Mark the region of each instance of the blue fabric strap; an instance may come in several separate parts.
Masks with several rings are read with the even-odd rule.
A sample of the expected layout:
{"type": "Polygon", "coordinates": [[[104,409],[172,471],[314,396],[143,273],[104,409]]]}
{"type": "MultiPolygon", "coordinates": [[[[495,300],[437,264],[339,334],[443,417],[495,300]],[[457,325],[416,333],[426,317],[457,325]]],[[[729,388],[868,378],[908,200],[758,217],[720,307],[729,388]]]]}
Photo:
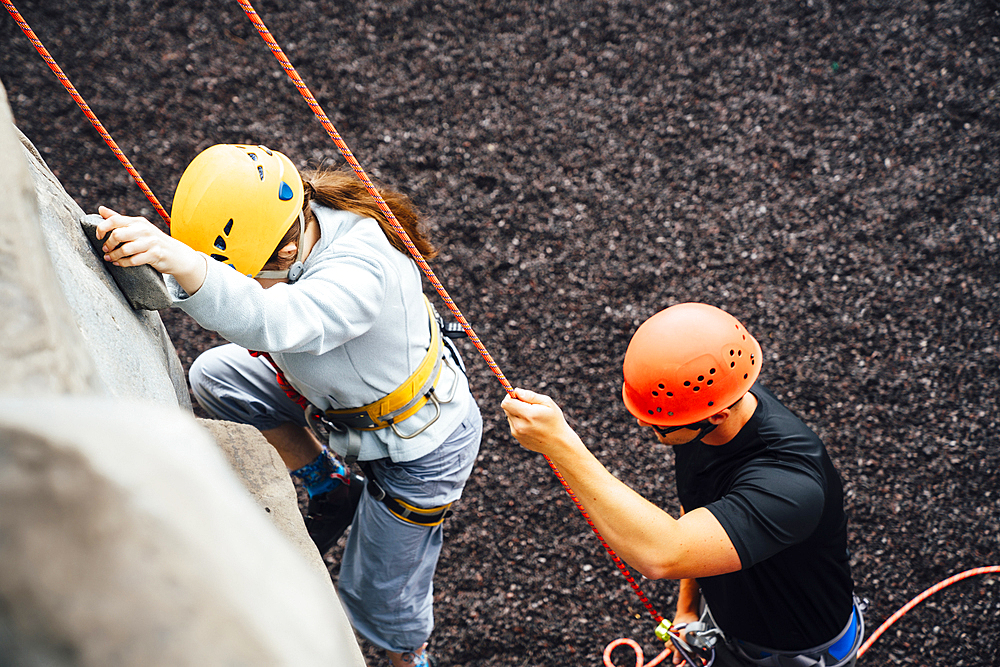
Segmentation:
{"type": "Polygon", "coordinates": [[[346,467],[326,448],[310,463],[289,473],[293,476],[301,480],[310,498],[332,490],[338,487],[346,479],[346,467]]]}

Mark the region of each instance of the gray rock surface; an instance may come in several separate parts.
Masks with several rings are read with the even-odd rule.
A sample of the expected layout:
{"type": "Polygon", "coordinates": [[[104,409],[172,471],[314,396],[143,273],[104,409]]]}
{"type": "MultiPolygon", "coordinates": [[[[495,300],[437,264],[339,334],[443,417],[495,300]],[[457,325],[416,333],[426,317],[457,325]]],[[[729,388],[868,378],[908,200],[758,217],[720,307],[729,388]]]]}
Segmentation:
{"type": "Polygon", "coordinates": [[[4,89],[0,85],[0,203],[0,286],[0,310],[2,329],[0,340],[0,392],[29,393],[79,393],[97,390],[102,381],[66,299],[60,288],[53,265],[49,259],[40,225],[34,185],[28,169],[28,158],[37,159],[37,153],[26,156],[11,116],[4,89]]]}
{"type": "Polygon", "coordinates": [[[274,525],[295,547],[316,571],[318,575],[332,587],[327,567],[313,542],[309,537],[298,504],[295,488],[279,455],[258,430],[252,426],[219,420],[199,419],[200,423],[208,430],[242,483],[274,525]]]}
{"type": "Polygon", "coordinates": [[[53,654],[65,664],[100,667],[121,665],[150,667],[364,665],[361,654],[325,571],[309,566],[248,495],[207,432],[193,418],[173,408],[115,398],[64,397],[0,399],[0,656],[53,654]],[[3,627],[17,629],[4,638],[3,627]]]}
{"type": "MultiPolygon", "coordinates": [[[[33,283],[39,307],[57,312],[51,316],[60,318],[64,341],[71,339],[66,328],[77,328],[77,343],[63,352],[67,357],[63,364],[91,365],[87,387],[108,395],[126,398],[139,397],[166,404],[192,408],[183,370],[161,320],[155,312],[134,310],[100,260],[94,254],[80,224],[85,213],[68,195],[28,139],[10,124],[11,116],[4,97],[0,119],[4,136],[3,171],[3,188],[17,187],[33,196],[37,202],[34,216],[26,203],[17,215],[7,211],[0,220],[0,247],[5,255],[18,253],[20,268],[7,271],[10,281],[33,283]],[[40,225],[43,248],[28,244],[27,237],[37,235],[34,219],[40,225]],[[54,286],[63,293],[57,300],[53,294],[39,292],[45,284],[54,286]],[[34,193],[21,174],[25,164],[34,193]],[[48,256],[49,267],[40,268],[48,256]],[[53,269],[56,281],[50,279],[53,269]]],[[[25,318],[20,325],[22,333],[4,337],[9,341],[30,341],[36,337],[25,318]]],[[[4,311],[16,315],[19,321],[28,310],[22,299],[4,306],[4,311]]],[[[24,354],[15,348],[9,354],[24,354]]]]}

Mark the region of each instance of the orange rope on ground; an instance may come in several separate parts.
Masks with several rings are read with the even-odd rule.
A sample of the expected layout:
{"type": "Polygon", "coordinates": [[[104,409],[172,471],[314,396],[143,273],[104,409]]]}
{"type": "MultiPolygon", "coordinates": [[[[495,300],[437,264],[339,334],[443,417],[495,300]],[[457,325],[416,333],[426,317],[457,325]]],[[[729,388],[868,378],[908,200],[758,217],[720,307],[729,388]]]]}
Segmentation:
{"type": "MultiPolygon", "coordinates": [[[[414,259],[446,304],[508,394],[513,396],[513,388],[425,260],[352,153],[323,110],[271,34],[248,0],[237,0],[242,8],[280,64],[308,104],[345,159],[363,183],[414,259]]],[[[638,586],[628,569],[602,536],[577,497],[551,460],[546,456],[546,460],[584,518],[649,612],[658,623],[663,620],[638,586]]]]}
{"type": "Polygon", "coordinates": [[[1000,565],[996,566],[986,566],[972,569],[962,572],[940,582],[929,588],[905,605],[886,620],[869,638],[858,651],[858,657],[862,656],[875,641],[892,625],[900,618],[928,597],[948,586],[969,577],[992,573],[1000,573],[1000,565]]]}
{"type": "Polygon", "coordinates": [[[55,61],[10,0],[0,0],[18,25],[71,96],[87,117],[118,159],[125,167],[156,211],[163,219],[168,228],[170,224],[169,216],[152,192],[82,97],[59,66],[55,61]]]}
{"type": "Polygon", "coordinates": [[[624,638],[620,638],[610,643],[605,649],[603,655],[603,659],[605,667],[616,667],[612,660],[612,651],[620,645],[626,645],[632,648],[635,653],[635,667],[654,667],[662,662],[671,653],[669,648],[664,649],[659,655],[648,663],[644,663],[644,654],[640,645],[632,639],[624,638]]]}

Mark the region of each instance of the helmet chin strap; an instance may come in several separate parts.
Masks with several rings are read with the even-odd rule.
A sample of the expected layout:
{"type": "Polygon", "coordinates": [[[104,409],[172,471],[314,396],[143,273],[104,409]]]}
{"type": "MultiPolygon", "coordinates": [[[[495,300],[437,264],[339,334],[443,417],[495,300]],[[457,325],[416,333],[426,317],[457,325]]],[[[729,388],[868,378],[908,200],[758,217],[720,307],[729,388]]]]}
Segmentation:
{"type": "Polygon", "coordinates": [[[700,429],[698,435],[690,442],[701,442],[702,438],[714,430],[717,426],[716,424],[708,423],[700,429]]]}
{"type": "Polygon", "coordinates": [[[298,222],[300,229],[297,257],[295,262],[287,270],[271,271],[260,271],[253,277],[256,279],[264,279],[279,280],[286,279],[289,284],[296,282],[304,272],[305,248],[305,241],[304,237],[306,228],[306,224],[302,210],[300,210],[298,216],[298,222]]]}

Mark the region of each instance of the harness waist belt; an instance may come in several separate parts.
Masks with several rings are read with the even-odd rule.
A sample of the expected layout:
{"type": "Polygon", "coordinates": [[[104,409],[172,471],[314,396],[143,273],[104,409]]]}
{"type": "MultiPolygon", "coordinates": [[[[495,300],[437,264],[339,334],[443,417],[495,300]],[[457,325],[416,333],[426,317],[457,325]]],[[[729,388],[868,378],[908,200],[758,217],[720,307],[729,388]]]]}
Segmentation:
{"type": "Polygon", "coordinates": [[[847,624],[839,634],[827,643],[810,649],[793,653],[764,648],[742,640],[736,639],[733,643],[738,652],[755,664],[764,667],[785,667],[786,665],[796,667],[836,667],[849,664],[860,647],[864,634],[864,624],[860,601],[855,595],[851,616],[847,624]]]}
{"type": "Polygon", "coordinates": [[[402,384],[386,396],[370,404],[356,408],[336,409],[326,410],[324,414],[327,420],[334,424],[356,430],[378,430],[387,428],[408,418],[420,410],[428,401],[441,372],[443,346],[440,329],[432,306],[426,296],[424,296],[429,315],[431,330],[431,341],[426,355],[412,375],[402,384]]]}

